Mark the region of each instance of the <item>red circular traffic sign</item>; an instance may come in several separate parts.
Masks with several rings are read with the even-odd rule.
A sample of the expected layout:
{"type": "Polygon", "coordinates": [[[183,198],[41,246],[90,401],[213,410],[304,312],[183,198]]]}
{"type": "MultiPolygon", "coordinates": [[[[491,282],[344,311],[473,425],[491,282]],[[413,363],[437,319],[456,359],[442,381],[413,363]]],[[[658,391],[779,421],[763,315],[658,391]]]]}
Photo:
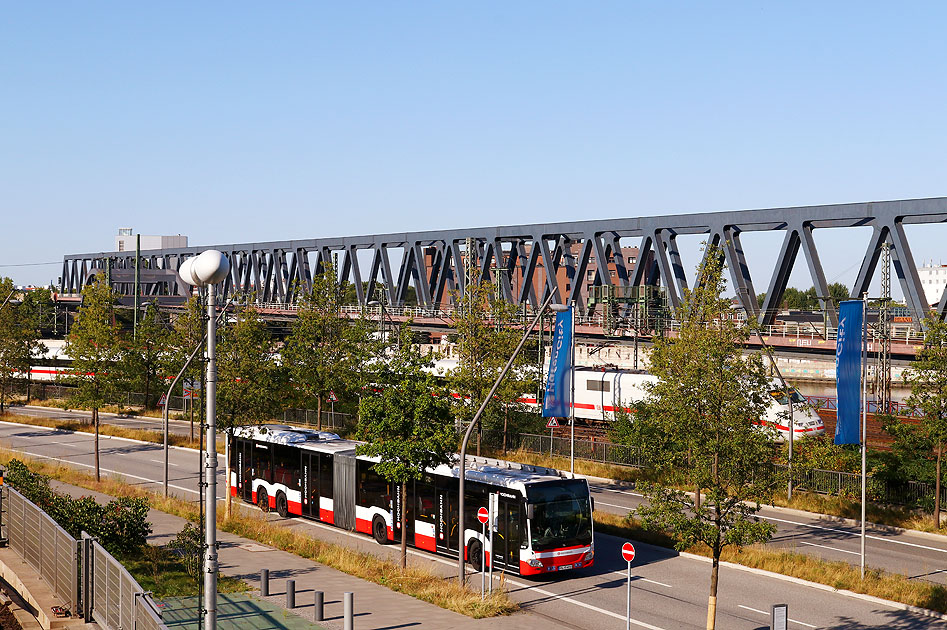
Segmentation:
{"type": "Polygon", "coordinates": [[[477,517],[481,524],[487,524],[489,517],[488,511],[485,507],[481,507],[477,513],[477,517]]]}
{"type": "Polygon", "coordinates": [[[634,558],[636,554],[634,546],[630,542],[626,542],[622,545],[621,552],[622,556],[625,561],[630,563],[634,558]]]}

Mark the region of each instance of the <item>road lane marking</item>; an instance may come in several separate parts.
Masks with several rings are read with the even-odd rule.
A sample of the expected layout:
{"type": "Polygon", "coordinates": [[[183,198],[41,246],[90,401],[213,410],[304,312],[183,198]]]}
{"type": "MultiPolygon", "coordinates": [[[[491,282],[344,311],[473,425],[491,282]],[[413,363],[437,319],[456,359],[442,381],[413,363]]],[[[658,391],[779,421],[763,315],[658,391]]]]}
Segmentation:
{"type": "MultiPolygon", "coordinates": [[[[555,593],[528,583],[523,582],[507,577],[506,582],[517,586],[526,590],[535,592],[547,597],[556,599],[624,621],[626,618],[624,614],[620,614],[580,601],[568,596],[555,593]]],[[[370,540],[367,536],[358,534],[299,517],[292,517],[292,520],[310,526],[350,537],[364,542],[370,540]]],[[[433,555],[408,548],[407,553],[453,567],[457,567],[457,560],[452,561],[433,555]]],[[[631,618],[630,624],[650,630],[663,630],[665,629],[631,618]]],[[[259,509],[254,506],[246,505],[254,509],[259,509]]]]}
{"type": "MultiPolygon", "coordinates": [[[[163,465],[165,462],[162,460],[149,459],[151,462],[163,465]]],[[[179,465],[169,461],[168,464],[169,466],[178,467],[179,467],[179,465]]]]}
{"type": "Polygon", "coordinates": [[[596,505],[600,505],[617,508],[625,510],[632,510],[633,508],[626,506],[606,503],[601,501],[596,501],[596,505]]]}
{"type": "MultiPolygon", "coordinates": [[[[767,616],[770,616],[770,613],[743,605],[739,605],[739,608],[741,608],[767,616]]],[[[810,624],[789,618],[787,618],[788,621],[797,624],[810,628],[817,628],[818,626],[810,624]]]]}
{"type": "MultiPolygon", "coordinates": [[[[757,517],[766,520],[790,524],[837,533],[842,533],[854,537],[859,537],[860,533],[855,533],[842,529],[799,522],[772,517],[764,516],[758,514],[757,517]]],[[[866,538],[883,542],[903,545],[926,550],[935,551],[943,553],[947,553],[947,549],[940,548],[887,538],[874,535],[866,535],[866,538]]]]}
{"type": "MultiPolygon", "coordinates": [[[[661,586],[669,588],[673,588],[674,586],[667,584],[646,578],[639,575],[633,575],[632,578],[635,581],[642,581],[647,582],[661,586]]],[[[626,578],[628,573],[625,571],[612,571],[609,573],[616,575],[626,578]]]]}
{"type": "Polygon", "coordinates": [[[800,544],[822,548],[844,553],[860,556],[860,552],[858,552],[836,548],[831,546],[821,545],[804,541],[796,541],[800,544]]]}
{"type": "Polygon", "coordinates": [[[606,488],[599,486],[595,486],[590,484],[591,487],[598,491],[615,493],[624,494],[637,497],[643,498],[645,495],[628,491],[606,488]]]}

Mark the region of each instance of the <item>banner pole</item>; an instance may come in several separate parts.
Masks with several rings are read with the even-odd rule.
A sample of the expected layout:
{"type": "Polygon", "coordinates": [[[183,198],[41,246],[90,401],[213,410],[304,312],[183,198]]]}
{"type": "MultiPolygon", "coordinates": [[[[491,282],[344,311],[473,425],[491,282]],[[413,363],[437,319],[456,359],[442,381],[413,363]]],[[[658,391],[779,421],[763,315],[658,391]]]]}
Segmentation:
{"type": "Polygon", "coordinates": [[[861,459],[861,527],[860,554],[860,575],[863,580],[865,576],[866,538],[866,449],[867,423],[867,390],[865,386],[867,349],[867,292],[863,297],[863,320],[862,343],[861,385],[862,411],[861,459]]]}
{"type": "Polygon", "coordinates": [[[575,322],[576,314],[575,302],[573,302],[571,316],[572,323],[571,342],[571,350],[570,361],[571,367],[570,390],[570,426],[571,430],[570,437],[570,474],[572,479],[575,479],[575,389],[576,367],[575,363],[576,359],[576,340],[575,336],[576,326],[575,322]]]}

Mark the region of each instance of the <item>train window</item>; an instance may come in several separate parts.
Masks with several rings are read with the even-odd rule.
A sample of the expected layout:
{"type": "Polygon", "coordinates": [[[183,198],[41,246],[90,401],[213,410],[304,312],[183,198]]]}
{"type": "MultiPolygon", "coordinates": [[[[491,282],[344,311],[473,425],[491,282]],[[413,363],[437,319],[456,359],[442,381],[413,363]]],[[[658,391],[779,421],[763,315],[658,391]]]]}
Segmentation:
{"type": "Polygon", "coordinates": [[[603,380],[587,380],[587,391],[593,391],[610,392],[610,382],[603,380]]]}

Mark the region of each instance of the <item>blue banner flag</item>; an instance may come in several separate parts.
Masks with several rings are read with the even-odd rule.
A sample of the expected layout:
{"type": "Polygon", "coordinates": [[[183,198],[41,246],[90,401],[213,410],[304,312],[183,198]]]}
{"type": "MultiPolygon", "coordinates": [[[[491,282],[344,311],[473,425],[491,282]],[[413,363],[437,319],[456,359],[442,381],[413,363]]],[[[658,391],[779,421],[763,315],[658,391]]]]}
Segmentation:
{"type": "Polygon", "coordinates": [[[837,420],[834,444],[860,444],[859,421],[861,402],[861,375],[863,316],[863,302],[859,300],[849,300],[840,302],[836,360],[837,394],[837,420]]]}
{"type": "Polygon", "coordinates": [[[566,417],[570,416],[571,396],[571,384],[570,380],[573,359],[572,354],[572,309],[556,313],[555,328],[553,337],[550,361],[543,403],[542,417],[566,417]]]}

